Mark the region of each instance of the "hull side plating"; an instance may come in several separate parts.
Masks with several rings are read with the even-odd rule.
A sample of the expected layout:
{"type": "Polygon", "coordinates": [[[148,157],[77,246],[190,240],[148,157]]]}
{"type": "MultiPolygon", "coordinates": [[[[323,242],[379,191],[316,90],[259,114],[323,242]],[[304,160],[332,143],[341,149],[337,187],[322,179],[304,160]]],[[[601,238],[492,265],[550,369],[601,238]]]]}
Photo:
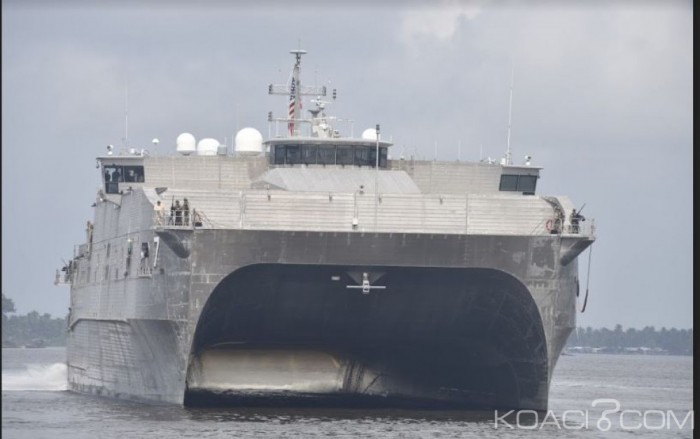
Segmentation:
{"type": "Polygon", "coordinates": [[[575,321],[577,260],[562,265],[561,256],[571,248],[561,236],[500,236],[196,229],[141,232],[144,242],[162,236],[156,268],[149,277],[73,286],[73,306],[68,348],[69,384],[73,390],[117,397],[192,405],[213,403],[396,406],[546,409],[552,370],[575,321]],[[372,286],[385,286],[364,295],[360,287],[363,273],[367,273],[372,286]]]}

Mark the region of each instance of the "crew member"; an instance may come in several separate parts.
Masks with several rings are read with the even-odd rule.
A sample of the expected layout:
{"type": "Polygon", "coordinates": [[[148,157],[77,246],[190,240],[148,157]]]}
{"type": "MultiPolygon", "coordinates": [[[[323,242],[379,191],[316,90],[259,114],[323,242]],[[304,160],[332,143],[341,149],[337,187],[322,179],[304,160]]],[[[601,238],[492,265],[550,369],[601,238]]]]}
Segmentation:
{"type": "Polygon", "coordinates": [[[189,226],[190,214],[188,202],[187,198],[184,198],[183,202],[182,209],[184,224],[185,226],[189,226]]]}
{"type": "Polygon", "coordinates": [[[579,222],[581,221],[585,221],[585,217],[576,211],[576,209],[573,209],[571,215],[571,219],[572,233],[579,233],[580,228],[579,227],[579,222]]]}
{"type": "Polygon", "coordinates": [[[162,226],[164,221],[164,219],[165,207],[162,205],[160,200],[159,199],[154,207],[154,208],[156,223],[157,225],[162,226]]]}
{"type": "Polygon", "coordinates": [[[170,216],[168,222],[169,225],[173,225],[174,224],[175,216],[175,210],[176,212],[175,204],[171,203],[170,216]]]}
{"type": "Polygon", "coordinates": [[[565,215],[564,211],[561,209],[557,209],[555,223],[553,232],[558,234],[562,232],[564,227],[565,215]]]}
{"type": "Polygon", "coordinates": [[[195,210],[197,209],[193,209],[192,214],[192,218],[194,227],[200,227],[203,225],[201,217],[199,213],[195,210]]]}
{"type": "Polygon", "coordinates": [[[175,225],[178,226],[182,225],[182,207],[179,200],[177,200],[176,199],[174,208],[175,220],[175,225]]]}

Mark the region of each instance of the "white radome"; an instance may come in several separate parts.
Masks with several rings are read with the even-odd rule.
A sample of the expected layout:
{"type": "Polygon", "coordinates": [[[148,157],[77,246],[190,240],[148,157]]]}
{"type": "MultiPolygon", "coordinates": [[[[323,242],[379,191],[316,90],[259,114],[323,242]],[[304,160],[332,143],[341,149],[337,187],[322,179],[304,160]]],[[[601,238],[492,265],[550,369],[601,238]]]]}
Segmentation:
{"type": "Polygon", "coordinates": [[[182,133],[177,137],[176,144],[176,150],[183,155],[189,155],[196,151],[196,143],[195,138],[192,134],[188,133],[182,133]]]}
{"type": "Polygon", "coordinates": [[[263,152],[263,144],[262,146],[263,139],[262,134],[254,128],[247,127],[238,131],[235,137],[235,152],[263,152]]]}
{"type": "Polygon", "coordinates": [[[361,138],[364,140],[377,140],[377,136],[376,129],[374,128],[366,128],[362,133],[361,138]]]}
{"type": "Polygon", "coordinates": [[[200,140],[197,144],[197,155],[208,156],[217,155],[218,149],[220,142],[213,138],[205,138],[200,140]]]}

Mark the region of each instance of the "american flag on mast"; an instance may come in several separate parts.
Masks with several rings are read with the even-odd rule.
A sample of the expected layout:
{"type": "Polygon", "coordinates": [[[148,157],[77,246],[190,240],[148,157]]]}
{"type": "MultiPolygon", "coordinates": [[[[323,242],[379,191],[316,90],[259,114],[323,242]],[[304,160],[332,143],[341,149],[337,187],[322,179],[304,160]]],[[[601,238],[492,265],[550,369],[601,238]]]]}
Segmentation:
{"type": "Polygon", "coordinates": [[[288,128],[291,136],[294,134],[294,127],[295,107],[295,101],[296,81],[292,75],[290,87],[289,111],[289,117],[290,121],[288,124],[288,128]]]}

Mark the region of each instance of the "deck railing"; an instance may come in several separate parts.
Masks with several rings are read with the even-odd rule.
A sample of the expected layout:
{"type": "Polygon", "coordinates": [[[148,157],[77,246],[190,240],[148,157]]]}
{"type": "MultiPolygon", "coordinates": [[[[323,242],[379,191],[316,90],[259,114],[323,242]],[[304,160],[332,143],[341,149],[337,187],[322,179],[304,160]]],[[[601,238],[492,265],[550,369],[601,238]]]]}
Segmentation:
{"type": "Polygon", "coordinates": [[[66,270],[64,270],[62,274],[60,269],[56,269],[55,277],[54,281],[54,285],[61,286],[70,285],[71,283],[71,272],[66,270]]]}
{"type": "Polygon", "coordinates": [[[192,211],[178,211],[180,212],[164,211],[161,212],[155,211],[153,215],[153,222],[156,227],[186,229],[203,228],[203,227],[207,228],[211,227],[203,212],[192,208],[192,211]]]}
{"type": "Polygon", "coordinates": [[[596,228],[595,223],[595,219],[591,218],[579,223],[578,225],[566,224],[563,229],[562,234],[565,235],[576,235],[583,236],[591,238],[595,238],[596,228]]]}
{"type": "Polygon", "coordinates": [[[550,218],[543,218],[531,232],[530,235],[537,235],[546,234],[570,236],[582,236],[591,238],[595,238],[595,219],[591,218],[580,222],[576,225],[566,222],[562,225],[561,220],[550,218]]]}
{"type": "Polygon", "coordinates": [[[152,269],[148,263],[148,259],[145,259],[140,266],[137,271],[137,277],[152,277],[152,269]]]}
{"type": "Polygon", "coordinates": [[[568,215],[561,224],[548,204],[535,198],[512,199],[503,197],[492,198],[469,194],[462,196],[432,194],[428,197],[417,194],[375,194],[362,192],[350,193],[310,193],[298,194],[270,190],[266,191],[242,191],[238,193],[219,195],[212,199],[202,199],[211,210],[211,219],[198,209],[176,213],[169,210],[154,213],[153,223],[156,228],[173,229],[236,229],[381,232],[482,235],[486,234],[543,236],[552,235],[595,237],[595,222],[591,219],[579,222],[578,227],[572,226],[568,215]]]}

